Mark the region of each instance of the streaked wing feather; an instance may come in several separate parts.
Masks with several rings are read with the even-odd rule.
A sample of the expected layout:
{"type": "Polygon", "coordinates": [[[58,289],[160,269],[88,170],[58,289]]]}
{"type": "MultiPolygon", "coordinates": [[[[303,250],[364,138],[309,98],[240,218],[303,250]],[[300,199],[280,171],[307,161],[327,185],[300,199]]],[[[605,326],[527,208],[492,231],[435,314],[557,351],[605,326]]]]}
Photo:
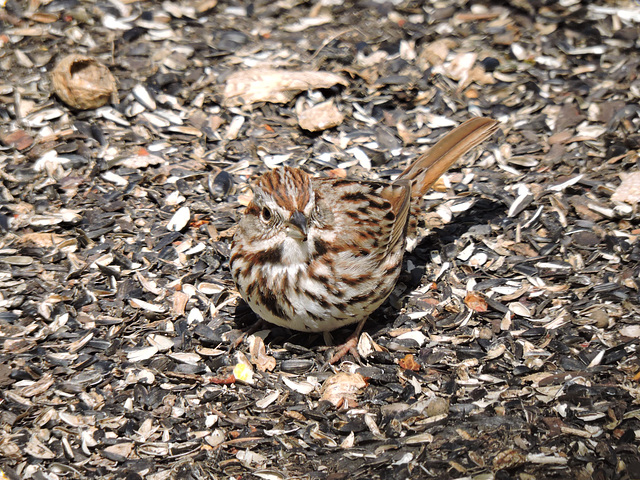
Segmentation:
{"type": "Polygon", "coordinates": [[[393,249],[398,242],[404,241],[405,234],[409,217],[411,204],[411,187],[408,180],[400,180],[386,187],[381,191],[381,196],[386,199],[391,203],[393,211],[396,217],[391,230],[389,242],[387,246],[387,252],[393,249]]]}

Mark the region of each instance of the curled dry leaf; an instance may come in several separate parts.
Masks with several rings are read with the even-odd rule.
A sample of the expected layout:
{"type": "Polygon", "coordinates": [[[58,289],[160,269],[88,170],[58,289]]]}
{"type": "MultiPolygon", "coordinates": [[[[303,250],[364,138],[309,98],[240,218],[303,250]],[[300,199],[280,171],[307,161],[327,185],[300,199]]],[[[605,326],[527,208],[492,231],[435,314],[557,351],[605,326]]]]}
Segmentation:
{"type": "Polygon", "coordinates": [[[266,354],[266,350],[263,339],[255,334],[251,341],[250,348],[251,362],[256,366],[259,371],[272,371],[276,365],[276,359],[273,357],[266,354]]]}
{"type": "Polygon", "coordinates": [[[414,371],[419,371],[420,369],[420,365],[415,359],[413,355],[409,354],[407,354],[404,358],[399,361],[399,366],[404,369],[414,371]]]}
{"type": "Polygon", "coordinates": [[[82,109],[94,109],[105,105],[110,99],[117,104],[117,91],[115,79],[107,67],[91,57],[75,54],[71,54],[62,59],[55,67],[51,74],[53,88],[58,97],[65,103],[73,108],[82,109]]]}
{"type": "Polygon", "coordinates": [[[469,292],[465,297],[465,304],[472,310],[476,312],[480,313],[487,312],[488,308],[486,301],[483,297],[473,292],[469,292]]]}
{"type": "Polygon", "coordinates": [[[246,105],[258,102],[286,103],[299,93],[303,91],[312,89],[329,88],[337,84],[348,86],[347,82],[343,77],[329,72],[315,71],[293,71],[259,68],[249,69],[250,70],[236,72],[228,77],[224,91],[224,100],[225,106],[235,106],[246,105]]]}
{"type": "Polygon", "coordinates": [[[343,406],[350,408],[357,406],[356,397],[367,384],[363,376],[357,373],[352,373],[340,372],[326,380],[322,386],[321,391],[321,400],[326,400],[338,408],[343,406]]]}

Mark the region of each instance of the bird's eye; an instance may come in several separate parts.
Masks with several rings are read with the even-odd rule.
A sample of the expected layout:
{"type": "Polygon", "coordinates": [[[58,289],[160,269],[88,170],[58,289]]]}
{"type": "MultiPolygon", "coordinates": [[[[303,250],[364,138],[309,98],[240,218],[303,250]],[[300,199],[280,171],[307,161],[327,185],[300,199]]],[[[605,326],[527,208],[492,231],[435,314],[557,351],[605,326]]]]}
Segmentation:
{"type": "Polygon", "coordinates": [[[272,214],[269,208],[265,207],[263,207],[261,213],[261,218],[264,222],[268,222],[271,220],[272,216],[272,214]]]}

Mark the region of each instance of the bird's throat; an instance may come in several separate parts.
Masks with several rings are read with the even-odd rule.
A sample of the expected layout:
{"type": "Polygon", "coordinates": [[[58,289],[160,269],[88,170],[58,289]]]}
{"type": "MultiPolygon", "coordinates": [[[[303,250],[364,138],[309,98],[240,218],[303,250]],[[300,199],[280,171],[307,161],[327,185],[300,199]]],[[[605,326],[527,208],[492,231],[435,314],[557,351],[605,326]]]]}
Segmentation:
{"type": "Polygon", "coordinates": [[[299,239],[293,238],[287,236],[281,244],[281,258],[284,265],[292,266],[306,264],[308,263],[310,258],[308,241],[303,241],[299,239]]]}

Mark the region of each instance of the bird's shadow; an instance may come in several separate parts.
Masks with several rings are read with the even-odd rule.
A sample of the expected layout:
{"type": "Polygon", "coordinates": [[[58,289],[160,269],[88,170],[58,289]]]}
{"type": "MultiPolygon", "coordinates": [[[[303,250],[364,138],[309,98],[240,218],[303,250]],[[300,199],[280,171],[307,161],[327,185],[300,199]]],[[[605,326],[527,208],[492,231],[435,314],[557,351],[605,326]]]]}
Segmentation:
{"type": "MultiPolygon", "coordinates": [[[[466,235],[477,237],[484,236],[482,231],[472,231],[483,225],[504,227],[506,217],[507,207],[501,202],[485,198],[479,198],[470,209],[455,216],[451,222],[440,227],[429,228],[429,234],[422,238],[412,251],[406,253],[404,257],[403,272],[407,271],[407,262],[411,261],[416,268],[423,273],[427,265],[431,260],[430,254],[434,251],[440,253],[443,259],[448,260],[454,258],[460,253],[461,243],[455,243],[466,235]]],[[[422,274],[412,274],[413,283],[409,284],[409,291],[413,290],[418,287],[421,280],[422,274]]]]}
{"type": "Polygon", "coordinates": [[[481,225],[500,225],[507,217],[507,208],[504,203],[486,198],[480,198],[474,203],[470,209],[454,216],[451,222],[441,227],[431,229],[431,234],[423,239],[419,246],[426,244],[434,236],[438,239],[441,246],[451,243],[460,238],[467,233],[474,227],[481,225]]]}

